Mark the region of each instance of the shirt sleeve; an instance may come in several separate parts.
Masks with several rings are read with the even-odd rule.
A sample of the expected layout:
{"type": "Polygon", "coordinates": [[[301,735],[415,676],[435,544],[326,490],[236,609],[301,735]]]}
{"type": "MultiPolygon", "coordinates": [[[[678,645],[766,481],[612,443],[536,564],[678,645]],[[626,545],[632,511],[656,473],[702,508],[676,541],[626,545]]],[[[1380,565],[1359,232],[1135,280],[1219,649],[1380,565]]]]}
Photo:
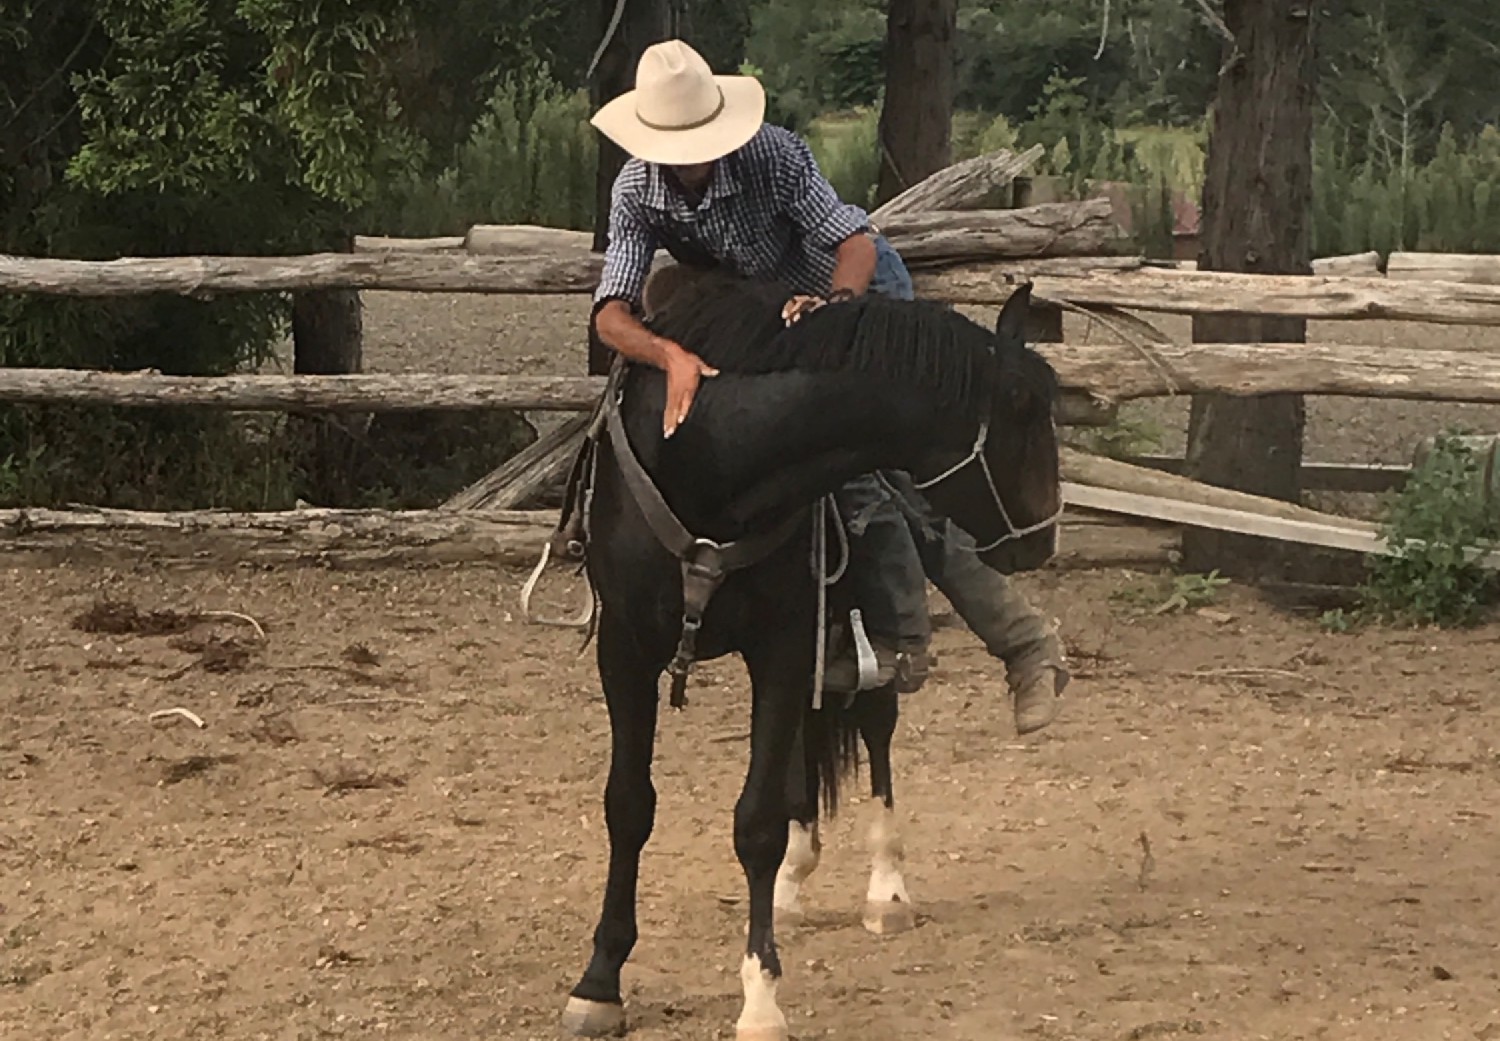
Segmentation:
{"type": "Polygon", "coordinates": [[[852,235],[870,229],[869,217],[862,208],[842,201],[831,184],[823,175],[809,146],[799,137],[788,132],[783,138],[776,167],[775,190],[780,206],[803,232],[809,244],[831,251],[852,235]]]}
{"type": "Polygon", "coordinates": [[[639,196],[640,188],[635,178],[627,178],[624,169],[612,187],[608,235],[601,278],[594,295],[595,308],[610,298],[624,299],[639,311],[643,291],[659,242],[647,223],[639,196]]]}

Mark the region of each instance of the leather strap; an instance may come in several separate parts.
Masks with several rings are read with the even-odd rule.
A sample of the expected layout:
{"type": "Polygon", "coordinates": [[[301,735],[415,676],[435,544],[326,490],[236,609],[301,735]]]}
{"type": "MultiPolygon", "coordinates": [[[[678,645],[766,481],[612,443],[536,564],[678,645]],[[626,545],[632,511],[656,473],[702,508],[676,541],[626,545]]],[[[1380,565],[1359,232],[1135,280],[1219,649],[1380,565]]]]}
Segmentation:
{"type": "Polygon", "coordinates": [[[667,670],[672,675],[671,704],[675,709],[686,705],[685,688],[687,675],[695,659],[697,638],[708,603],[729,572],[760,562],[786,542],[806,519],[808,510],[799,510],[771,529],[722,544],[693,536],[671,510],[629,443],[620,413],[616,394],[608,394],[604,403],[605,419],[612,450],[628,488],[659,542],[681,562],[683,590],[683,627],[676,653],[667,670]]]}

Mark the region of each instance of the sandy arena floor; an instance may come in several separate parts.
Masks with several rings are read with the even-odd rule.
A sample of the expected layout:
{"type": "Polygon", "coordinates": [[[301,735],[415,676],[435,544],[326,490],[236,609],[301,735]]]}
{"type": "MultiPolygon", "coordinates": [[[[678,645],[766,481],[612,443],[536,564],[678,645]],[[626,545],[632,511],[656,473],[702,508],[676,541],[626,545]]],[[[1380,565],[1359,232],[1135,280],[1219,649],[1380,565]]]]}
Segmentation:
{"type": "MultiPolygon", "coordinates": [[[[479,567],[365,572],[0,567],[0,596],[9,606],[0,663],[0,1038],[91,1041],[553,1038],[565,995],[585,963],[606,857],[601,805],[609,735],[592,659],[573,634],[522,626],[515,613],[521,574],[479,567]],[[76,627],[101,590],[150,609],[243,611],[266,627],[264,645],[238,619],[218,618],[160,635],[105,635],[76,627]],[[149,713],[179,706],[201,715],[207,728],[149,713]]],[[[896,752],[897,790],[918,929],[880,940],[859,926],[867,865],[856,804],[827,833],[823,865],[808,887],[809,923],[780,938],[788,975],[781,996],[796,1038],[1112,1039],[1500,1039],[1499,809],[1500,657],[1493,625],[1466,633],[1380,632],[1332,636],[1231,586],[1207,614],[1143,613],[1134,574],[1098,571],[1028,575],[1023,588],[1059,620],[1077,666],[1065,717],[1038,736],[1016,739],[999,668],[961,627],[942,630],[935,678],[906,704],[896,752]]],[[[744,670],[724,661],[701,669],[686,713],[664,715],[657,749],[660,814],[644,863],[640,943],[626,974],[635,1039],[732,1038],[745,904],[729,826],[747,751],[744,670]]],[[[581,371],[581,302],[370,296],[368,357],[379,371],[581,371]]],[[[1313,459],[1399,459],[1455,410],[1316,402],[1313,459]]],[[[1352,327],[1375,343],[1398,343],[1402,329],[1352,327]]]]}

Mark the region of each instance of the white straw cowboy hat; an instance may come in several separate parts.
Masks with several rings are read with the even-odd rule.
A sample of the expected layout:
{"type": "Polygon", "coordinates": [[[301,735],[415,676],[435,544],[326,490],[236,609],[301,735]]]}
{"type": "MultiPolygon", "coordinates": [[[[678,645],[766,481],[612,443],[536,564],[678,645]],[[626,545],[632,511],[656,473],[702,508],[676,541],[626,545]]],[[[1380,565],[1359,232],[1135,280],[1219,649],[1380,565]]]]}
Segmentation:
{"type": "Polygon", "coordinates": [[[703,57],[681,40],[669,40],[648,47],[638,64],[635,89],[611,100],[594,115],[590,122],[629,154],[647,162],[674,165],[690,165],[714,161],[746,144],[762,126],[766,103],[764,88],[753,76],[714,75],[703,57]]]}

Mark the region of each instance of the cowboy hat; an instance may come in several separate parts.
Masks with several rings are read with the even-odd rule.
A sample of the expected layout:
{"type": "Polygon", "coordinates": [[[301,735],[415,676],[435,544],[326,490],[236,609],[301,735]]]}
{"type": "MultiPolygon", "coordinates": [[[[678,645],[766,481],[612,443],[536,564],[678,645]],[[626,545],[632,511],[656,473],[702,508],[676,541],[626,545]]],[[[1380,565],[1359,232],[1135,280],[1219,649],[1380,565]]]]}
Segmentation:
{"type": "Polygon", "coordinates": [[[761,128],[766,105],[764,87],[752,76],[714,75],[703,57],[681,40],[668,40],[648,47],[638,63],[635,88],[606,103],[590,120],[593,125],[631,155],[648,162],[670,165],[691,165],[714,161],[746,144],[761,128]]]}

